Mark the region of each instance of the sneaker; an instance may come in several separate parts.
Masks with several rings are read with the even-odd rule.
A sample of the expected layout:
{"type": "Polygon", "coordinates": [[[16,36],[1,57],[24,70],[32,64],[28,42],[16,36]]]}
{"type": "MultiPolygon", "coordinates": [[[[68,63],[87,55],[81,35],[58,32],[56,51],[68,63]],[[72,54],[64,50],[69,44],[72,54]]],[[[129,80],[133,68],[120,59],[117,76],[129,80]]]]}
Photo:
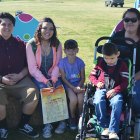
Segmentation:
{"type": "Polygon", "coordinates": [[[119,140],[119,138],[117,134],[118,133],[113,133],[115,132],[111,133],[113,132],[109,133],[109,139],[118,140],[119,140]]]}
{"type": "Polygon", "coordinates": [[[50,138],[52,135],[51,131],[53,128],[51,124],[46,124],[43,130],[43,137],[46,138],[50,138]]]}
{"type": "Polygon", "coordinates": [[[1,127],[0,132],[0,140],[4,140],[5,139],[6,140],[8,136],[8,130],[3,128],[3,130],[1,127]]]}
{"type": "Polygon", "coordinates": [[[109,129],[107,128],[105,128],[101,134],[103,136],[108,136],[109,134],[109,129]]]}
{"type": "Polygon", "coordinates": [[[35,138],[39,137],[39,135],[29,124],[25,124],[24,126],[19,128],[19,132],[26,135],[27,136],[31,138],[35,138]]]}
{"type": "Polygon", "coordinates": [[[78,130],[80,131],[82,128],[82,116],[80,116],[78,123],[78,130]]]}
{"type": "Polygon", "coordinates": [[[71,118],[70,121],[70,125],[69,125],[71,130],[76,130],[77,129],[76,120],[75,118],[71,118]]]}
{"type": "Polygon", "coordinates": [[[55,133],[60,134],[64,133],[64,132],[66,128],[66,123],[62,121],[61,121],[58,126],[55,130],[55,133]]]}

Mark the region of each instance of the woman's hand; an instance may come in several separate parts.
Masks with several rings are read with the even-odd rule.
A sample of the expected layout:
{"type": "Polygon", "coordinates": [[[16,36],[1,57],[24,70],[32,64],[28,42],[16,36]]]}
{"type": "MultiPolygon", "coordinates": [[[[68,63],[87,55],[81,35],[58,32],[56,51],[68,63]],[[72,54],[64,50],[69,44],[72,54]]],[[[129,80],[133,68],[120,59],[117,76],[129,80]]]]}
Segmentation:
{"type": "Polygon", "coordinates": [[[58,78],[54,77],[51,78],[51,79],[54,84],[57,82],[58,78]]]}
{"type": "Polygon", "coordinates": [[[52,87],[53,86],[51,82],[48,80],[46,84],[48,88],[49,87],[52,87]]]}

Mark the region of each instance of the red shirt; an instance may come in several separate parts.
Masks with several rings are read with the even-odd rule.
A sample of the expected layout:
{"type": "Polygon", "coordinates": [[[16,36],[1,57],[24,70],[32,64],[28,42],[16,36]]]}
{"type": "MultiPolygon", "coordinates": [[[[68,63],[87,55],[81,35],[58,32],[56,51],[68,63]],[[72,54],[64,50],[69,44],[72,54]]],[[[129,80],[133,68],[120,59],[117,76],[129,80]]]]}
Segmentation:
{"type": "Polygon", "coordinates": [[[11,36],[8,40],[5,40],[1,35],[0,37],[0,75],[3,76],[4,76],[11,73],[18,73],[22,71],[27,65],[26,58],[26,47],[23,41],[20,40],[15,38],[16,37],[11,36]]]}
{"type": "MultiPolygon", "coordinates": [[[[104,62],[108,70],[108,74],[114,74],[113,76],[116,78],[114,78],[115,80],[115,84],[113,89],[114,89],[116,93],[122,92],[123,90],[127,88],[128,84],[128,68],[126,64],[123,60],[118,60],[121,61],[119,66],[117,74],[116,72],[114,75],[115,67],[116,69],[117,64],[113,66],[108,66],[105,62],[104,60],[104,62]]],[[[95,67],[90,74],[89,78],[93,85],[94,84],[96,87],[97,85],[97,83],[100,82],[105,83],[104,80],[105,82],[105,78],[104,73],[105,73],[104,69],[104,65],[102,63],[98,63],[95,67]],[[99,76],[97,76],[97,73],[99,70],[100,72],[99,76]]]]}

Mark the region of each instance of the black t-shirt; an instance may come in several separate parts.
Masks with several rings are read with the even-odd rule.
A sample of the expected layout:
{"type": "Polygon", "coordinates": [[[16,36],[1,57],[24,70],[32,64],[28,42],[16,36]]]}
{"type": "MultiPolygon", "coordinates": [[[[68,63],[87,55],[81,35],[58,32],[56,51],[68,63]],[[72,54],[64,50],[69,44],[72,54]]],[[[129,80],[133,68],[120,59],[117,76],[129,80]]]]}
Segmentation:
{"type": "MultiPolygon", "coordinates": [[[[120,51],[120,57],[123,58],[130,58],[133,63],[134,48],[133,46],[134,46],[133,44],[129,44],[125,42],[125,30],[121,31],[120,31],[116,33],[111,37],[116,38],[122,38],[122,39],[118,41],[119,40],[113,40],[112,42],[116,44],[116,46],[117,44],[120,51]],[[123,39],[124,37],[124,41],[123,39]]],[[[135,70],[136,72],[140,71],[140,61],[139,63],[140,59],[140,41],[139,41],[135,44],[137,44],[136,53],[136,70],[135,70]]]]}

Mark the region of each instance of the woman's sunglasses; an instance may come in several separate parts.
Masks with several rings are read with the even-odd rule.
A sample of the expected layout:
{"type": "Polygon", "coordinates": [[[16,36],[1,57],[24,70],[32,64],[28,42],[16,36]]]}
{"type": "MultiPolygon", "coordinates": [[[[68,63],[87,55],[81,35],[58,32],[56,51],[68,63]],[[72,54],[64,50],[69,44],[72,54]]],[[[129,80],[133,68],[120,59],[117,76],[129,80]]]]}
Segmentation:
{"type": "Polygon", "coordinates": [[[139,20],[136,18],[124,18],[123,21],[127,23],[131,21],[133,23],[135,23],[139,20]]]}

